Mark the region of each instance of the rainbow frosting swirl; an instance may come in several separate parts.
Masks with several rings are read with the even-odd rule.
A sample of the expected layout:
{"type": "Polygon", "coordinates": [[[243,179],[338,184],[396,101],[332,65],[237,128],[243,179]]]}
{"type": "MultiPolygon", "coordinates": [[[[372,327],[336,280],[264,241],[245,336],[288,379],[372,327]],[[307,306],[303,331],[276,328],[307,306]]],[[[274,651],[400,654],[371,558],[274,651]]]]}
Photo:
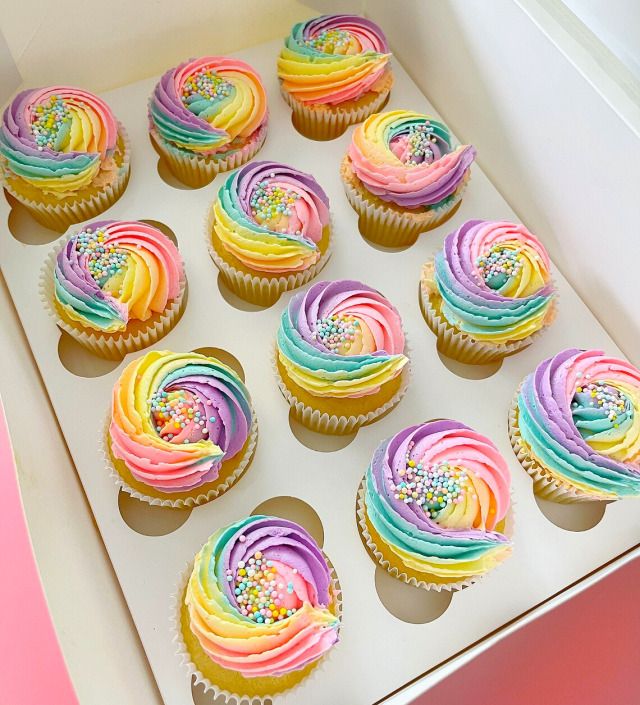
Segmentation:
{"type": "Polygon", "coordinates": [[[68,240],[57,255],[54,272],[54,295],[56,306],[65,317],[84,327],[107,333],[124,331],[131,320],[147,321],[154,313],[162,313],[169,302],[178,296],[183,285],[184,277],[182,262],[176,246],[158,229],[144,222],[107,220],[89,223],[68,240]]]}
{"type": "Polygon", "coordinates": [[[555,292],[550,276],[550,260],[542,244],[522,225],[499,221],[470,220],[466,222],[456,231],[446,237],[443,249],[435,256],[434,284],[441,299],[441,313],[450,324],[475,340],[498,344],[525,339],[541,329],[551,314],[555,292]]]}
{"type": "Polygon", "coordinates": [[[475,157],[475,148],[469,145],[463,145],[453,148],[449,130],[443,123],[430,116],[406,110],[396,110],[372,115],[356,128],[348,149],[348,154],[353,170],[367,190],[382,200],[406,209],[426,209],[443,207],[466,182],[470,167],[475,157]]]}
{"type": "Polygon", "coordinates": [[[250,678],[279,676],[301,669],[322,657],[338,640],[340,621],[336,613],[336,598],[327,561],[311,536],[301,526],[284,519],[258,515],[248,517],[214,533],[197,555],[187,587],[185,601],[188,611],[190,629],[209,658],[224,668],[250,678]]]}
{"type": "Polygon", "coordinates": [[[437,582],[456,582],[484,574],[509,555],[511,548],[509,539],[497,529],[505,519],[510,503],[510,474],[505,460],[490,440],[459,422],[450,420],[439,420],[408,427],[380,444],[374,454],[364,480],[364,507],[367,521],[383,544],[376,547],[381,553],[393,556],[393,565],[400,565],[412,576],[425,574],[435,577],[437,582]]]}
{"type": "Polygon", "coordinates": [[[114,388],[112,398],[112,416],[109,430],[112,455],[123,461],[135,479],[164,492],[186,491],[217,479],[223,462],[232,458],[241,452],[249,437],[254,419],[249,394],[244,384],[233,370],[217,360],[197,353],[175,353],[167,351],[151,351],[127,365],[114,388]]]}
{"type": "Polygon", "coordinates": [[[358,99],[369,91],[374,90],[388,68],[391,54],[382,30],[372,21],[356,15],[323,15],[294,25],[278,60],[278,75],[282,83],[282,89],[301,103],[334,105],[358,99]]]}
{"type": "Polygon", "coordinates": [[[221,56],[208,56],[185,62],[165,73],[156,86],[149,102],[150,130],[167,143],[181,150],[202,155],[228,154],[243,146],[259,129],[266,126],[268,114],[265,89],[257,72],[242,60],[221,56]]]}
{"type": "Polygon", "coordinates": [[[61,86],[25,90],[18,94],[4,112],[0,132],[0,157],[6,176],[17,176],[44,193],[55,195],[61,198],[91,185],[103,171],[107,182],[109,173],[117,175],[117,166],[112,158],[118,144],[118,124],[108,105],[95,95],[77,88],[61,86]]]}
{"type": "Polygon", "coordinates": [[[517,397],[517,423],[521,439],[529,453],[547,473],[583,494],[613,499],[640,495],[640,371],[627,361],[608,356],[601,350],[566,349],[541,363],[523,382],[517,397]]]}
{"type": "Polygon", "coordinates": [[[404,354],[405,340],[399,313],[387,299],[374,289],[357,281],[341,280],[319,282],[293,297],[282,315],[277,337],[278,360],[290,378],[303,389],[318,397],[355,398],[376,393],[382,385],[398,376],[409,360],[404,354]]]}
{"type": "Polygon", "coordinates": [[[312,176],[291,167],[274,162],[260,161],[248,164],[231,174],[220,189],[214,208],[215,230],[225,249],[250,269],[270,273],[285,273],[305,270],[317,262],[321,255],[319,244],[330,224],[328,196],[312,176]]]}

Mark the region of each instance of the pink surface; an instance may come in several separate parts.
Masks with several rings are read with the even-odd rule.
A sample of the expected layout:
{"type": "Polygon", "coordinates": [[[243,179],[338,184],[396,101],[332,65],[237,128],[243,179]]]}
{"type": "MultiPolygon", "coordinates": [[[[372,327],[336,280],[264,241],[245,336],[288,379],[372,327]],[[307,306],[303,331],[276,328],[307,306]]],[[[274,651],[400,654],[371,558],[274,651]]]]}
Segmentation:
{"type": "Polygon", "coordinates": [[[0,517],[0,563],[3,567],[0,582],[0,653],[2,660],[0,671],[0,702],[13,705],[41,705],[48,702],[57,705],[77,705],[78,701],[69,677],[49,613],[32,549],[22,505],[14,460],[4,410],[0,400],[0,491],[3,501],[0,517]]]}
{"type": "Polygon", "coordinates": [[[414,701],[413,705],[445,705],[474,703],[478,705],[635,705],[640,704],[640,682],[638,678],[638,655],[640,651],[640,603],[637,598],[640,581],[640,559],[637,559],[572,599],[503,640],[414,701]]]}

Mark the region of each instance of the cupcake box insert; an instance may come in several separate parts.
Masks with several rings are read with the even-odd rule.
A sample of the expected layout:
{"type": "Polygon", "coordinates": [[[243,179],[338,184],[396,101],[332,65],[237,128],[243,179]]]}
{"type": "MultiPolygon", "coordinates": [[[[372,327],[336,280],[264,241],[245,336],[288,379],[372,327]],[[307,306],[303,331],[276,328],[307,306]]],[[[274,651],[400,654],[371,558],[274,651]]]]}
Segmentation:
{"type": "MultiPolygon", "coordinates": [[[[236,53],[260,72],[269,96],[270,130],[259,158],[284,162],[313,174],[330,198],[334,230],[333,253],[319,279],[357,278],[379,289],[400,310],[411,354],[413,376],[407,394],[390,414],[359,432],[349,445],[328,453],[306,447],[289,429],[289,406],[280,394],[272,370],[273,347],[280,315],[292,292],[265,310],[231,305],[218,288],[218,272],[207,254],[203,233],[205,218],[225,175],[198,191],[171,186],[158,174],[158,157],[147,135],[146,104],[157,77],[102,94],[124,125],[131,141],[131,180],[122,198],[100,217],[124,219],[151,219],[167,225],[176,235],[190,285],[185,314],[174,329],[153,347],[179,351],[210,347],[231,352],[242,364],[261,428],[256,455],[245,476],[226,495],[193,510],[180,527],[163,535],[149,536],[131,529],[120,515],[118,490],[100,458],[99,441],[114,384],[131,354],[120,364],[103,362],[83,351],[75,361],[40,301],[38,282],[42,265],[57,239],[54,232],[41,244],[23,244],[47,233],[25,216],[9,218],[12,205],[0,198],[3,227],[0,255],[3,272],[165,702],[172,705],[192,705],[189,681],[175,654],[169,626],[171,596],[187,563],[213,530],[246,516],[270,497],[295,496],[313,506],[324,526],[324,551],[330,556],[342,584],[343,618],[341,641],[328,661],[297,689],[276,698],[276,703],[371,705],[446,661],[497,630],[578,581],[582,582],[556,599],[566,599],[588,582],[585,577],[634,547],[640,540],[637,504],[631,500],[609,504],[601,521],[588,531],[568,531],[553,524],[539,509],[531,490],[531,481],[511,451],[507,428],[508,409],[520,382],[541,360],[568,346],[600,348],[620,357],[620,351],[557,269],[553,270],[560,302],[557,321],[531,347],[504,361],[499,371],[485,379],[466,379],[448,368],[436,353],[435,338],[422,318],[417,295],[421,266],[441,247],[445,236],[469,218],[519,220],[476,164],[460,209],[447,224],[421,236],[415,245],[397,253],[374,248],[359,235],[356,216],[345,195],[338,171],[353,128],[332,142],[316,142],[299,135],[291,125],[290,110],[279,94],[276,64],[280,40],[236,53]],[[386,609],[376,591],[375,566],[359,540],[355,512],[357,488],[377,443],[406,426],[432,418],[455,418],[493,439],[510,466],[515,520],[514,555],[471,588],[456,594],[443,615],[425,625],[401,621],[386,609]]],[[[394,58],[395,82],[387,109],[407,108],[437,114],[394,58]]],[[[396,581],[398,601],[423,600],[424,595],[396,581]]],[[[141,514],[170,512],[141,505],[131,509],[141,514]]],[[[426,684],[425,679],[413,686],[414,697],[426,684]]],[[[39,472],[51,471],[44,458],[39,472]]],[[[401,694],[390,702],[408,702],[401,694]]],[[[490,642],[474,646],[467,656],[490,642]]]]}

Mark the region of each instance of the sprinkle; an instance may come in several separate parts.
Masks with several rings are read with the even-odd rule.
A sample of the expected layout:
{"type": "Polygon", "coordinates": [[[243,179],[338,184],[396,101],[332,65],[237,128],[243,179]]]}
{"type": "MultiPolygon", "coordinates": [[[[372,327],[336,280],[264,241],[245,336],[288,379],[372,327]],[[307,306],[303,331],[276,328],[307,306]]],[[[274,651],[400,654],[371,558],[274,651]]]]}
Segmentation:
{"type": "Polygon", "coordinates": [[[430,464],[423,461],[417,462],[410,457],[413,445],[410,445],[405,457],[406,469],[397,473],[401,478],[400,482],[389,481],[389,488],[394,498],[402,501],[406,504],[418,504],[431,518],[435,519],[441,511],[451,504],[458,504],[464,501],[469,484],[467,471],[461,466],[458,460],[455,465],[450,461],[430,464]]]}
{"type": "Polygon", "coordinates": [[[336,314],[316,320],[315,329],[312,335],[314,339],[330,351],[339,354],[347,355],[353,343],[357,338],[360,332],[360,323],[355,316],[344,314],[336,314]]]}
{"type": "Polygon", "coordinates": [[[485,283],[492,289],[498,289],[505,285],[508,280],[517,275],[522,267],[521,248],[504,247],[496,245],[476,259],[476,264],[480,274],[485,283]]]}
{"type": "Polygon", "coordinates": [[[108,237],[103,230],[99,229],[94,232],[88,229],[82,231],[75,236],[75,249],[80,255],[80,260],[92,277],[102,289],[111,277],[122,274],[128,263],[128,255],[126,251],[109,244],[108,237]]]}
{"type": "Polygon", "coordinates": [[[233,84],[210,69],[203,69],[188,77],[183,86],[182,91],[182,102],[190,111],[197,115],[207,108],[209,104],[229,97],[232,93],[234,89],[233,84]],[[206,102],[205,107],[202,106],[203,98],[206,102]]]}
{"type": "Polygon", "coordinates": [[[341,29],[327,29],[310,38],[303,40],[306,46],[326,54],[346,54],[351,43],[351,37],[349,32],[341,29]]]}
{"type": "Polygon", "coordinates": [[[47,102],[37,105],[31,116],[31,129],[38,150],[42,152],[44,148],[61,151],[70,131],[69,126],[72,116],[63,99],[58,96],[52,96],[47,102]]]}
{"type": "MultiPolygon", "coordinates": [[[[232,578],[234,585],[233,592],[241,614],[258,623],[270,624],[276,621],[282,621],[296,612],[297,608],[286,609],[280,606],[285,597],[280,591],[283,584],[278,584],[278,590],[274,589],[278,575],[274,569],[271,561],[262,561],[262,552],[256,551],[248,561],[238,561],[237,568],[233,576],[228,575],[227,579],[232,578]]],[[[287,587],[287,594],[293,594],[293,583],[289,583],[287,587]]],[[[244,536],[239,536],[240,542],[246,540],[244,536]]]]}

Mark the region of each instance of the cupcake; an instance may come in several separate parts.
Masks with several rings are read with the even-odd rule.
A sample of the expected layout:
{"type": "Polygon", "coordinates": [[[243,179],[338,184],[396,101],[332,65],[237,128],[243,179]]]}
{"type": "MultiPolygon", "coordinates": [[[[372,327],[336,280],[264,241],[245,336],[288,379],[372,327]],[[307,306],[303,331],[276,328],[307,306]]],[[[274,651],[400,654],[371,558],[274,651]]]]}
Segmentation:
{"type": "Polygon", "coordinates": [[[149,103],[149,132],[155,146],[175,177],[188,186],[201,187],[213,180],[218,173],[234,169],[250,160],[263,145],[267,131],[267,106],[265,89],[257,72],[243,61],[229,57],[207,56],[185,62],[165,73],[155,88],[149,103]]]}
{"type": "Polygon", "coordinates": [[[211,257],[221,272],[226,285],[239,296],[251,302],[269,306],[285,291],[296,288],[308,282],[322,269],[329,257],[331,232],[328,196],[312,176],[283,164],[263,161],[251,163],[231,174],[221,188],[207,220],[206,236],[211,257]]]}
{"type": "Polygon", "coordinates": [[[398,403],[406,390],[409,377],[409,362],[405,349],[405,338],[399,313],[384,296],[372,288],[357,281],[342,280],[319,282],[293,297],[282,315],[276,343],[276,372],[280,389],[293,410],[298,421],[315,431],[336,434],[350,433],[382,416],[398,403]]]}
{"type": "Polygon", "coordinates": [[[340,625],[340,605],[337,579],[323,553],[305,529],[293,522],[275,517],[257,515],[248,517],[215,532],[196,556],[193,566],[184,577],[174,605],[174,620],[179,654],[196,681],[229,701],[254,703],[294,687],[310,674],[338,642],[340,625]]]}
{"type": "Polygon", "coordinates": [[[386,39],[381,29],[372,21],[356,15],[335,14],[322,16],[294,25],[277,62],[282,95],[293,111],[292,120],[297,130],[307,137],[320,140],[334,139],[343,133],[348,126],[361,121],[384,106],[388,98],[393,81],[390,65],[390,54],[386,39]]]}
{"type": "Polygon", "coordinates": [[[74,87],[54,86],[23,91],[16,96],[4,112],[0,133],[0,169],[4,187],[11,196],[24,205],[34,218],[46,227],[63,232],[72,224],[95,217],[114,203],[123,193],[129,178],[129,145],[126,133],[105,102],[93,94],[74,87]]]}
{"type": "Polygon", "coordinates": [[[466,363],[483,364],[499,360],[528,346],[554,319],[556,307],[556,293],[550,275],[550,260],[542,244],[522,225],[499,221],[470,220],[445,238],[443,250],[423,266],[419,290],[420,305],[428,325],[436,335],[438,348],[444,355],[466,363]]]}
{"type": "Polygon", "coordinates": [[[60,328],[97,355],[111,359],[121,359],[125,354],[151,345],[171,330],[182,314],[186,300],[186,281],[181,258],[174,243],[157,228],[144,222],[105,220],[87,224],[64,240],[50,255],[44,266],[41,279],[41,292],[44,304],[60,328]]]}
{"type": "Polygon", "coordinates": [[[380,444],[374,454],[358,494],[358,519],[361,535],[372,558],[394,576],[412,585],[428,589],[459,589],[476,581],[510,555],[510,474],[505,460],[490,440],[460,422],[449,420],[437,420],[406,428],[380,444]]]}
{"type": "Polygon", "coordinates": [[[522,381],[509,415],[509,430],[511,443],[519,461],[532,478],[535,493],[542,498],[564,503],[604,500],[608,501],[640,496],[640,371],[627,361],[608,356],[601,350],[566,349],[541,363],[522,381]]]}
{"type": "Polygon", "coordinates": [[[167,351],[151,351],[128,364],[113,388],[111,416],[106,434],[105,454],[108,466],[118,485],[134,497],[150,503],[173,507],[198,505],[211,500],[228,490],[242,475],[252,459],[257,439],[257,423],[247,388],[235,372],[219,360],[196,353],[175,353],[167,351]]]}
{"type": "Polygon", "coordinates": [[[397,110],[373,115],[355,129],[348,151],[341,164],[341,175],[349,202],[358,214],[360,232],[368,240],[387,247],[399,247],[413,244],[420,233],[438,226],[451,217],[460,205],[463,192],[470,177],[470,167],[475,157],[475,148],[468,145],[453,146],[448,128],[441,122],[430,116],[406,110],[397,110]]]}

